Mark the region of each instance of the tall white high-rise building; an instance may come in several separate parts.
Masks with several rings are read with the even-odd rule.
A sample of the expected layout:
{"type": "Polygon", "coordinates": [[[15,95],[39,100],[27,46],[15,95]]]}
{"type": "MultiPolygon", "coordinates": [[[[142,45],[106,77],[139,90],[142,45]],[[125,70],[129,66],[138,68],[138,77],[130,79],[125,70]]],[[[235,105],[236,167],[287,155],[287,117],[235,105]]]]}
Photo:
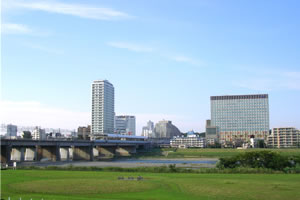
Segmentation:
{"type": "Polygon", "coordinates": [[[115,121],[115,132],[119,134],[134,135],[136,135],[136,121],[135,116],[123,115],[119,115],[121,116],[116,116],[115,121]]]}
{"type": "Polygon", "coordinates": [[[115,116],[114,107],[114,88],[112,84],[108,81],[106,80],[97,80],[92,83],[92,123],[91,132],[92,136],[113,133],[114,131],[114,114],[115,116]]]}

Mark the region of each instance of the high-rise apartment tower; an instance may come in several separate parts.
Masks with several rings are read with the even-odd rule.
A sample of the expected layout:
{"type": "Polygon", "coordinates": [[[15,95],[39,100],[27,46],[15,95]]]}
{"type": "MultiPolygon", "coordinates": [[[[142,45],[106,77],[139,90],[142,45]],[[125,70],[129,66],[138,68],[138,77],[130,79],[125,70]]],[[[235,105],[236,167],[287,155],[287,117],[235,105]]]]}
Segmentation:
{"type": "Polygon", "coordinates": [[[115,116],[114,107],[114,88],[112,84],[108,81],[106,80],[97,80],[92,83],[92,127],[91,132],[93,137],[94,136],[105,134],[113,133],[114,131],[114,114],[115,116]]]}

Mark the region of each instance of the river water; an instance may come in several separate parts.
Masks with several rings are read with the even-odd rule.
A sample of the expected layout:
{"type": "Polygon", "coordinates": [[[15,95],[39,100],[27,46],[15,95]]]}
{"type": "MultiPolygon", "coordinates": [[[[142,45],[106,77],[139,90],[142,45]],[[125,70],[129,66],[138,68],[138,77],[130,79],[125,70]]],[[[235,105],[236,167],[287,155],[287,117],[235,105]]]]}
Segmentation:
{"type": "Polygon", "coordinates": [[[149,160],[147,159],[143,160],[137,159],[127,159],[123,160],[115,160],[111,162],[122,163],[150,163],[167,164],[216,164],[217,160],[182,160],[160,159],[154,160],[154,159],[149,160]]]}
{"type": "Polygon", "coordinates": [[[171,164],[176,164],[176,166],[181,167],[192,168],[211,167],[215,167],[216,164],[218,160],[216,159],[194,159],[196,160],[188,159],[115,159],[117,160],[97,161],[64,161],[50,162],[52,161],[44,162],[26,162],[20,163],[17,165],[22,166],[41,166],[39,167],[48,166],[57,166],[66,167],[71,165],[74,166],[80,166],[80,167],[84,166],[88,167],[92,166],[99,167],[121,167],[125,168],[140,167],[167,166],[171,164]]]}

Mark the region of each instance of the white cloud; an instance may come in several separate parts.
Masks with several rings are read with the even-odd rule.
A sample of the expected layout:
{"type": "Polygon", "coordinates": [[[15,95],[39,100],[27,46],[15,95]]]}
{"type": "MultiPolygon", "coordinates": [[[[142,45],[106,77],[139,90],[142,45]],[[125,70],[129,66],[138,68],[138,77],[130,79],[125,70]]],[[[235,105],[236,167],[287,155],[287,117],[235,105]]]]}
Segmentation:
{"type": "Polygon", "coordinates": [[[284,72],[283,75],[287,77],[293,78],[300,79],[300,72],[292,71],[288,72],[284,72]]]}
{"type": "Polygon", "coordinates": [[[294,71],[287,71],[275,69],[267,69],[263,68],[259,69],[254,67],[252,68],[242,68],[243,72],[247,73],[247,77],[255,77],[253,78],[246,78],[242,77],[241,79],[237,81],[233,81],[233,84],[238,87],[259,91],[263,91],[284,90],[300,90],[300,72],[294,71]]]}
{"type": "Polygon", "coordinates": [[[5,23],[3,24],[1,24],[1,33],[6,34],[31,34],[33,33],[32,29],[25,25],[21,24],[5,23]]]}
{"type": "Polygon", "coordinates": [[[234,85],[238,86],[239,87],[248,89],[258,91],[270,91],[274,89],[274,84],[272,80],[265,78],[266,79],[253,78],[251,79],[243,79],[238,81],[234,81],[234,85]]]}
{"type": "Polygon", "coordinates": [[[123,42],[109,42],[106,44],[112,47],[118,48],[125,49],[132,51],[139,52],[152,52],[153,50],[152,48],[141,45],[131,43],[123,42]]]}
{"type": "Polygon", "coordinates": [[[90,113],[88,112],[71,111],[65,109],[57,108],[45,105],[38,102],[32,101],[21,102],[17,101],[0,101],[1,113],[1,117],[0,121],[7,124],[9,123],[26,126],[40,126],[50,128],[55,128],[76,129],[82,125],[90,124],[90,113]]]}
{"type": "Polygon", "coordinates": [[[45,52],[47,53],[60,55],[64,54],[64,51],[57,49],[55,49],[39,45],[31,43],[24,43],[23,45],[30,48],[45,52]]]}
{"type": "Polygon", "coordinates": [[[192,58],[186,56],[178,55],[176,56],[170,57],[172,61],[173,60],[177,62],[181,62],[190,64],[194,65],[198,65],[202,64],[198,61],[192,58]]]}
{"type": "Polygon", "coordinates": [[[192,65],[198,66],[203,65],[200,61],[197,60],[186,56],[181,55],[171,56],[161,52],[157,49],[155,49],[151,47],[139,44],[124,42],[108,42],[107,45],[115,48],[126,49],[130,51],[139,52],[156,53],[156,54],[165,58],[168,59],[178,62],[185,63],[192,65]]]}
{"type": "Polygon", "coordinates": [[[6,34],[23,35],[37,36],[41,37],[45,37],[51,35],[51,33],[49,32],[33,29],[32,28],[28,26],[23,24],[9,23],[2,23],[1,26],[1,33],[6,34]]]}
{"type": "Polygon", "coordinates": [[[234,84],[235,85],[239,87],[248,89],[252,90],[261,91],[265,91],[284,90],[300,90],[300,80],[289,79],[282,77],[278,77],[273,79],[266,78],[262,78],[244,79],[239,81],[235,81],[234,84]]]}
{"type": "Polygon", "coordinates": [[[62,3],[53,1],[6,1],[5,3],[5,7],[12,9],[12,8],[33,10],[59,14],[70,15],[78,17],[91,19],[102,20],[112,20],[119,19],[129,18],[133,17],[131,16],[126,13],[109,8],[98,7],[81,4],[62,3]]]}

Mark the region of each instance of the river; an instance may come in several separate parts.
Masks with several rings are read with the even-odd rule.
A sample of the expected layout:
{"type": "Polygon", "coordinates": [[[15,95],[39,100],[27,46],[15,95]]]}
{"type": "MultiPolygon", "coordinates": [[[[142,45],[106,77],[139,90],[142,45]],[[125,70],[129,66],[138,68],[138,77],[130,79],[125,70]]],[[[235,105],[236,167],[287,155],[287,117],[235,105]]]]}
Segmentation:
{"type": "Polygon", "coordinates": [[[122,167],[126,168],[137,167],[144,167],[163,166],[167,166],[171,164],[176,164],[177,167],[191,168],[214,167],[215,167],[216,164],[218,160],[216,159],[115,159],[117,160],[101,161],[68,161],[46,162],[27,162],[19,163],[19,166],[59,166],[65,167],[70,165],[75,166],[84,166],[91,167],[89,166],[102,167],[122,167]]]}

